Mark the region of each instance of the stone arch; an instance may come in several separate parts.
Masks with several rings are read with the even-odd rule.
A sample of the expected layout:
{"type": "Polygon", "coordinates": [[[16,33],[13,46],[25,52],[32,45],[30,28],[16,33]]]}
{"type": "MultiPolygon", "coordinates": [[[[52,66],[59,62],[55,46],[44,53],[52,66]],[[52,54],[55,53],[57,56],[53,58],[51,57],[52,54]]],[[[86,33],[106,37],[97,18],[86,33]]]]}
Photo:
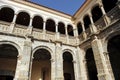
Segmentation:
{"type": "Polygon", "coordinates": [[[43,24],[44,22],[42,17],[38,15],[36,15],[33,17],[33,21],[32,24],[33,28],[42,29],[43,29],[43,24]]]}
{"type": "Polygon", "coordinates": [[[74,62],[73,58],[73,54],[71,50],[66,50],[68,49],[64,50],[62,55],[63,59],[63,68],[64,76],[64,80],[75,80],[75,72],[74,67],[75,63],[74,65],[75,60],[74,62]]]}
{"type": "Polygon", "coordinates": [[[97,73],[98,75],[96,65],[95,63],[94,56],[92,49],[93,48],[88,48],[86,51],[85,57],[87,65],[86,63],[86,67],[88,72],[88,76],[89,80],[98,80],[97,73]]]}
{"type": "Polygon", "coordinates": [[[73,27],[71,24],[68,24],[67,27],[68,35],[73,36],[74,36],[74,32],[73,27]]]}
{"type": "Polygon", "coordinates": [[[46,30],[48,31],[55,32],[56,28],[56,24],[54,20],[50,18],[46,20],[46,30]]]}
{"type": "Polygon", "coordinates": [[[109,1],[105,0],[102,0],[103,5],[106,12],[108,12],[113,8],[115,7],[118,0],[107,0],[109,1]],[[109,4],[108,5],[108,3],[109,3],[109,4]]]}
{"type": "Polygon", "coordinates": [[[22,51],[20,47],[17,43],[10,41],[9,41],[3,40],[5,41],[0,41],[0,45],[3,44],[8,44],[14,46],[18,51],[18,56],[21,55],[22,51]]]}
{"type": "Polygon", "coordinates": [[[52,52],[51,49],[45,46],[38,46],[40,47],[36,47],[33,51],[33,58],[34,56],[32,66],[32,71],[31,80],[36,80],[40,79],[45,80],[51,80],[51,57],[52,57],[50,52],[52,52]]]}
{"type": "Polygon", "coordinates": [[[97,4],[93,6],[91,10],[92,17],[94,22],[95,22],[102,17],[102,12],[99,6],[99,4],[97,4]]]}
{"type": "Polygon", "coordinates": [[[17,65],[18,57],[20,52],[20,48],[16,43],[8,41],[1,41],[0,44],[0,64],[3,66],[0,66],[0,79],[6,78],[10,79],[10,80],[14,78],[15,76],[17,65]],[[7,64],[2,64],[2,63],[6,63],[7,64]]]}
{"type": "Polygon", "coordinates": [[[20,12],[17,14],[16,24],[25,25],[25,26],[29,26],[30,18],[29,12],[28,14],[26,11],[20,11],[22,12],[18,11],[20,12]]]}
{"type": "Polygon", "coordinates": [[[77,61],[76,60],[74,52],[70,49],[64,49],[62,52],[62,53],[67,52],[71,53],[73,57],[73,61],[77,61]]]}
{"type": "Polygon", "coordinates": [[[81,22],[78,22],[77,25],[78,35],[80,35],[83,31],[81,22]]]}
{"type": "Polygon", "coordinates": [[[15,7],[8,5],[1,5],[0,8],[1,9],[5,7],[8,7],[15,11],[17,9],[15,7]]]}
{"type": "Polygon", "coordinates": [[[90,24],[91,24],[89,15],[87,13],[83,18],[85,29],[88,29],[90,24]]]}
{"type": "Polygon", "coordinates": [[[107,48],[109,59],[112,69],[114,76],[115,80],[119,80],[120,70],[120,65],[119,67],[120,63],[119,64],[120,57],[120,53],[119,55],[120,49],[120,44],[119,46],[120,42],[120,34],[115,34],[114,36],[112,35],[113,36],[109,38],[107,44],[107,48]]]}
{"type": "Polygon", "coordinates": [[[105,45],[104,50],[106,52],[108,52],[107,49],[108,44],[107,44],[109,40],[113,37],[117,35],[120,35],[120,29],[119,29],[115,30],[115,31],[110,33],[107,35],[106,36],[103,41],[104,47],[105,45]]]}
{"type": "Polygon", "coordinates": [[[2,7],[0,10],[0,20],[8,22],[12,22],[13,21],[14,13],[15,13],[13,9],[9,7],[2,7]]]}
{"type": "Polygon", "coordinates": [[[34,48],[32,52],[32,58],[36,50],[37,51],[39,49],[44,49],[48,50],[51,54],[51,58],[54,58],[52,57],[53,53],[52,49],[47,46],[39,46],[35,48],[34,48]]]}
{"type": "Polygon", "coordinates": [[[58,32],[61,34],[65,34],[65,24],[64,23],[60,21],[59,23],[58,21],[58,32]]]}

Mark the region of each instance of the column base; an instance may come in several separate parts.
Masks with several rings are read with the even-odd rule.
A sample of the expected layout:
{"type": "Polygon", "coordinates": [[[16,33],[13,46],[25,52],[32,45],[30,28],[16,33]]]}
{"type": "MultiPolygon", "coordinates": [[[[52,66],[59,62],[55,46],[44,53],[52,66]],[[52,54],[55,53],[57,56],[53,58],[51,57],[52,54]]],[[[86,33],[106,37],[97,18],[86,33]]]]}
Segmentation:
{"type": "Polygon", "coordinates": [[[14,29],[15,23],[11,23],[10,26],[9,32],[12,33],[14,29]]]}
{"type": "Polygon", "coordinates": [[[28,80],[28,78],[24,78],[22,77],[20,78],[16,78],[12,80],[28,80]]]}
{"type": "Polygon", "coordinates": [[[106,25],[110,24],[110,22],[111,22],[109,17],[105,14],[104,16],[103,14],[103,18],[104,20],[106,25]]]}
{"type": "Polygon", "coordinates": [[[114,80],[114,78],[110,78],[112,77],[108,75],[110,74],[100,73],[102,74],[98,74],[98,79],[101,80],[114,80]]]}
{"type": "Polygon", "coordinates": [[[64,78],[62,77],[59,77],[55,78],[55,80],[64,80],[64,78]]]}

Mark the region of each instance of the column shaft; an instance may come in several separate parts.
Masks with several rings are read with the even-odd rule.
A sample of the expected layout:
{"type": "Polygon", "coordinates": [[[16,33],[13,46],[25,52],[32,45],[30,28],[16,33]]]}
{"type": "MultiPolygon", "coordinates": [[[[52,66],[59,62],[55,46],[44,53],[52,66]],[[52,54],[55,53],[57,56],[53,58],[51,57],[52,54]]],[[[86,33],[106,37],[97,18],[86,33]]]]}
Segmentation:
{"type": "Polygon", "coordinates": [[[84,55],[82,54],[84,54],[82,50],[81,50],[79,46],[77,48],[77,58],[78,62],[77,60],[78,64],[78,71],[79,69],[78,74],[78,80],[87,80],[87,74],[86,76],[87,71],[86,73],[86,67],[84,59],[84,55]]]}
{"type": "Polygon", "coordinates": [[[110,22],[110,20],[106,14],[105,10],[102,4],[103,3],[99,3],[101,11],[102,11],[103,17],[106,25],[108,25],[110,22]]]}
{"type": "Polygon", "coordinates": [[[31,48],[32,44],[30,40],[25,40],[24,43],[23,49],[23,53],[21,57],[22,57],[19,64],[19,68],[17,69],[20,69],[15,71],[17,71],[17,75],[16,75],[14,80],[29,80],[30,74],[29,75],[30,69],[30,64],[31,52],[31,48]]]}
{"type": "Polygon", "coordinates": [[[90,30],[91,28],[91,33],[94,34],[97,32],[97,29],[95,25],[94,24],[93,19],[91,13],[90,15],[90,19],[91,23],[90,30]]]}
{"type": "Polygon", "coordinates": [[[60,43],[56,43],[56,51],[55,49],[56,53],[55,51],[56,59],[56,67],[55,71],[56,73],[55,80],[64,80],[63,73],[63,62],[62,51],[61,44],[60,43]]]}
{"type": "Polygon", "coordinates": [[[14,29],[15,25],[16,17],[17,19],[17,14],[15,14],[13,18],[13,20],[10,26],[10,31],[8,32],[12,33],[14,29]]]}
{"type": "Polygon", "coordinates": [[[101,42],[99,39],[97,39],[96,35],[95,38],[91,43],[92,47],[95,60],[98,73],[98,76],[99,80],[115,80],[113,79],[112,78],[110,74],[106,64],[107,64],[105,60],[105,57],[103,53],[104,52],[103,49],[101,42]]]}

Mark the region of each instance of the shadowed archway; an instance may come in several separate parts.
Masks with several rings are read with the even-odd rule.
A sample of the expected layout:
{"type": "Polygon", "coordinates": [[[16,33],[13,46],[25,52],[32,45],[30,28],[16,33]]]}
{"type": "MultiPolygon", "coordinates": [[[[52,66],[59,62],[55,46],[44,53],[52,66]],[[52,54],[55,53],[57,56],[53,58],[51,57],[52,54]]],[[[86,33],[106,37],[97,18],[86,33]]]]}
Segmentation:
{"type": "Polygon", "coordinates": [[[7,44],[1,44],[0,47],[0,80],[13,80],[13,77],[14,79],[16,69],[17,61],[18,52],[17,48],[11,45],[7,44]]]}
{"type": "Polygon", "coordinates": [[[51,60],[50,62],[51,57],[50,52],[47,50],[43,48],[36,50],[33,57],[34,57],[33,61],[32,68],[31,80],[51,80],[51,60]]]}
{"type": "Polygon", "coordinates": [[[119,80],[120,78],[120,35],[116,35],[118,36],[115,36],[110,39],[109,38],[107,49],[108,47],[109,57],[112,68],[115,79],[115,80],[119,80]]]}

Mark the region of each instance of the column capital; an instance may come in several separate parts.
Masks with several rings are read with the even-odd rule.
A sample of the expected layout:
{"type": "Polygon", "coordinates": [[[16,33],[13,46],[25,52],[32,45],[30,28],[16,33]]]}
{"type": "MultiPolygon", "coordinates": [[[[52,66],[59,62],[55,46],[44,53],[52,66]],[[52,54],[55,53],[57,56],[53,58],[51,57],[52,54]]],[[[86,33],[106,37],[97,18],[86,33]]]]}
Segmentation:
{"type": "Polygon", "coordinates": [[[71,62],[76,63],[76,61],[74,60],[71,62]]]}
{"type": "Polygon", "coordinates": [[[51,58],[50,60],[51,62],[55,62],[55,60],[51,58]]]}
{"type": "Polygon", "coordinates": [[[91,19],[92,15],[92,14],[90,13],[88,14],[91,19]]]}
{"type": "Polygon", "coordinates": [[[81,25],[84,24],[84,21],[80,21],[81,25]]]}
{"type": "Polygon", "coordinates": [[[20,60],[22,59],[22,55],[18,55],[17,57],[19,61],[20,60]]]}

